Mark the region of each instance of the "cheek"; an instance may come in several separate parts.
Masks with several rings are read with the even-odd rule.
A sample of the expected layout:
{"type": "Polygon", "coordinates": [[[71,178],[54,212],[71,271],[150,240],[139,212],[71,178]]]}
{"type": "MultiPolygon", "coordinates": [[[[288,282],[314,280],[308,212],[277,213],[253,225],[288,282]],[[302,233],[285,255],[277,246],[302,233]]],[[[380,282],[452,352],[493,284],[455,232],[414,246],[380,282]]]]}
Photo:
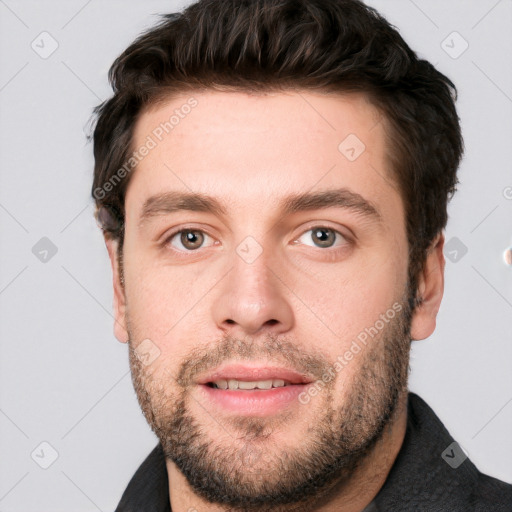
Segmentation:
{"type": "Polygon", "coordinates": [[[301,301],[296,300],[297,321],[300,328],[307,328],[319,340],[325,350],[335,357],[344,351],[357,336],[366,329],[374,326],[381,316],[393,308],[393,304],[400,303],[406,286],[407,272],[406,251],[404,247],[396,246],[339,263],[313,267],[309,266],[307,272],[303,272],[295,281],[294,291],[301,301]]]}
{"type": "MultiPolygon", "coordinates": [[[[199,333],[201,325],[205,325],[204,318],[208,291],[217,283],[222,274],[211,268],[198,266],[191,267],[181,266],[167,266],[154,261],[140,253],[132,252],[125,262],[127,309],[132,335],[136,341],[148,338],[155,341],[162,352],[170,352],[173,358],[179,357],[182,352],[186,354],[186,348],[190,349],[190,343],[184,342],[194,333],[207,340],[205,332],[199,333]]],[[[210,333],[214,327],[210,325],[210,333]]]]}

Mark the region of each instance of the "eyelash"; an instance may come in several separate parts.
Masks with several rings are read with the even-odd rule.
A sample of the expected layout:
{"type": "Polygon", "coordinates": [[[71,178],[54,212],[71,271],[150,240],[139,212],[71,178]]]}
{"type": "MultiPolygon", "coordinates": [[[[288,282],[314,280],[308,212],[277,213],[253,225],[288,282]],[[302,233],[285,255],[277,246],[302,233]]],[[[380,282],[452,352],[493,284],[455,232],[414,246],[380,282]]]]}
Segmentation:
{"type": "MultiPolygon", "coordinates": [[[[297,244],[297,240],[303,237],[306,233],[315,231],[316,230],[320,230],[331,231],[340,237],[346,242],[337,247],[335,246],[325,248],[319,247],[314,247],[318,249],[323,249],[323,252],[330,253],[336,253],[344,249],[345,245],[353,243],[351,239],[335,229],[327,226],[315,225],[304,231],[297,237],[293,244],[297,244]]],[[[173,232],[164,240],[163,245],[165,247],[171,246],[171,242],[176,236],[186,232],[202,233],[208,237],[213,238],[209,233],[201,229],[189,228],[183,228],[173,232]]],[[[203,247],[200,247],[194,250],[179,250],[172,247],[172,250],[178,254],[178,257],[186,257],[199,251],[203,247]]]]}

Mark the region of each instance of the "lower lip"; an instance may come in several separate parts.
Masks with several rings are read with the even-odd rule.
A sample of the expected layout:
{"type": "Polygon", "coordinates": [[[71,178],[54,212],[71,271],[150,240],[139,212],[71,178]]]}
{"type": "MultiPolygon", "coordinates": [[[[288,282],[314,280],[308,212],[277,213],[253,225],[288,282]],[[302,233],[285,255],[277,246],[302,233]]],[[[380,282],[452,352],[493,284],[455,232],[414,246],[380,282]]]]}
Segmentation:
{"type": "Polygon", "coordinates": [[[257,416],[264,416],[276,414],[295,404],[299,404],[298,396],[306,390],[309,384],[298,384],[264,390],[225,390],[211,387],[207,385],[199,385],[201,392],[208,402],[226,411],[244,415],[257,416]]]}

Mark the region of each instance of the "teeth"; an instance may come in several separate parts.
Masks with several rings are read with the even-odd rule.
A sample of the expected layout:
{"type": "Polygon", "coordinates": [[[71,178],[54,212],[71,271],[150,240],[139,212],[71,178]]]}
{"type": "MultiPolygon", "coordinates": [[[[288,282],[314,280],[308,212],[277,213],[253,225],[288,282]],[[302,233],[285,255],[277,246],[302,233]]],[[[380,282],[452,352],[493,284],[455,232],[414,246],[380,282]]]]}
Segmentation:
{"type": "Polygon", "coordinates": [[[224,379],[220,379],[213,382],[215,388],[223,389],[238,390],[236,389],[245,390],[261,389],[265,390],[273,388],[283,387],[291,384],[281,379],[274,379],[259,381],[241,381],[233,379],[226,380],[224,379]]]}
{"type": "MultiPolygon", "coordinates": [[[[237,386],[238,389],[245,390],[251,390],[257,387],[257,383],[255,382],[251,382],[237,381],[232,381],[234,386],[237,386]]],[[[233,388],[236,389],[236,388],[237,387],[233,388]]]]}
{"type": "Polygon", "coordinates": [[[218,380],[220,381],[215,381],[214,384],[215,384],[217,388],[223,389],[227,389],[228,387],[228,382],[225,380],[218,380]]]}

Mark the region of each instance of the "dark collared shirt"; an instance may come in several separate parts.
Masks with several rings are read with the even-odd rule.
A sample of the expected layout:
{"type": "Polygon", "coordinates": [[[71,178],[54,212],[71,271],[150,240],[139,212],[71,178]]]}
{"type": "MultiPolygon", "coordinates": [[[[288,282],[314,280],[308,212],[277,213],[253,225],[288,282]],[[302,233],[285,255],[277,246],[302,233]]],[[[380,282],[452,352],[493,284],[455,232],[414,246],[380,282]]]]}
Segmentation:
{"type": "MultiPolygon", "coordinates": [[[[363,512],[512,512],[512,485],[481,473],[467,457],[429,406],[416,394],[409,392],[407,428],[403,444],[385,483],[373,501],[363,512]]],[[[137,470],[124,493],[115,512],[171,512],[168,476],[161,444],[158,444],[137,470]]]]}

